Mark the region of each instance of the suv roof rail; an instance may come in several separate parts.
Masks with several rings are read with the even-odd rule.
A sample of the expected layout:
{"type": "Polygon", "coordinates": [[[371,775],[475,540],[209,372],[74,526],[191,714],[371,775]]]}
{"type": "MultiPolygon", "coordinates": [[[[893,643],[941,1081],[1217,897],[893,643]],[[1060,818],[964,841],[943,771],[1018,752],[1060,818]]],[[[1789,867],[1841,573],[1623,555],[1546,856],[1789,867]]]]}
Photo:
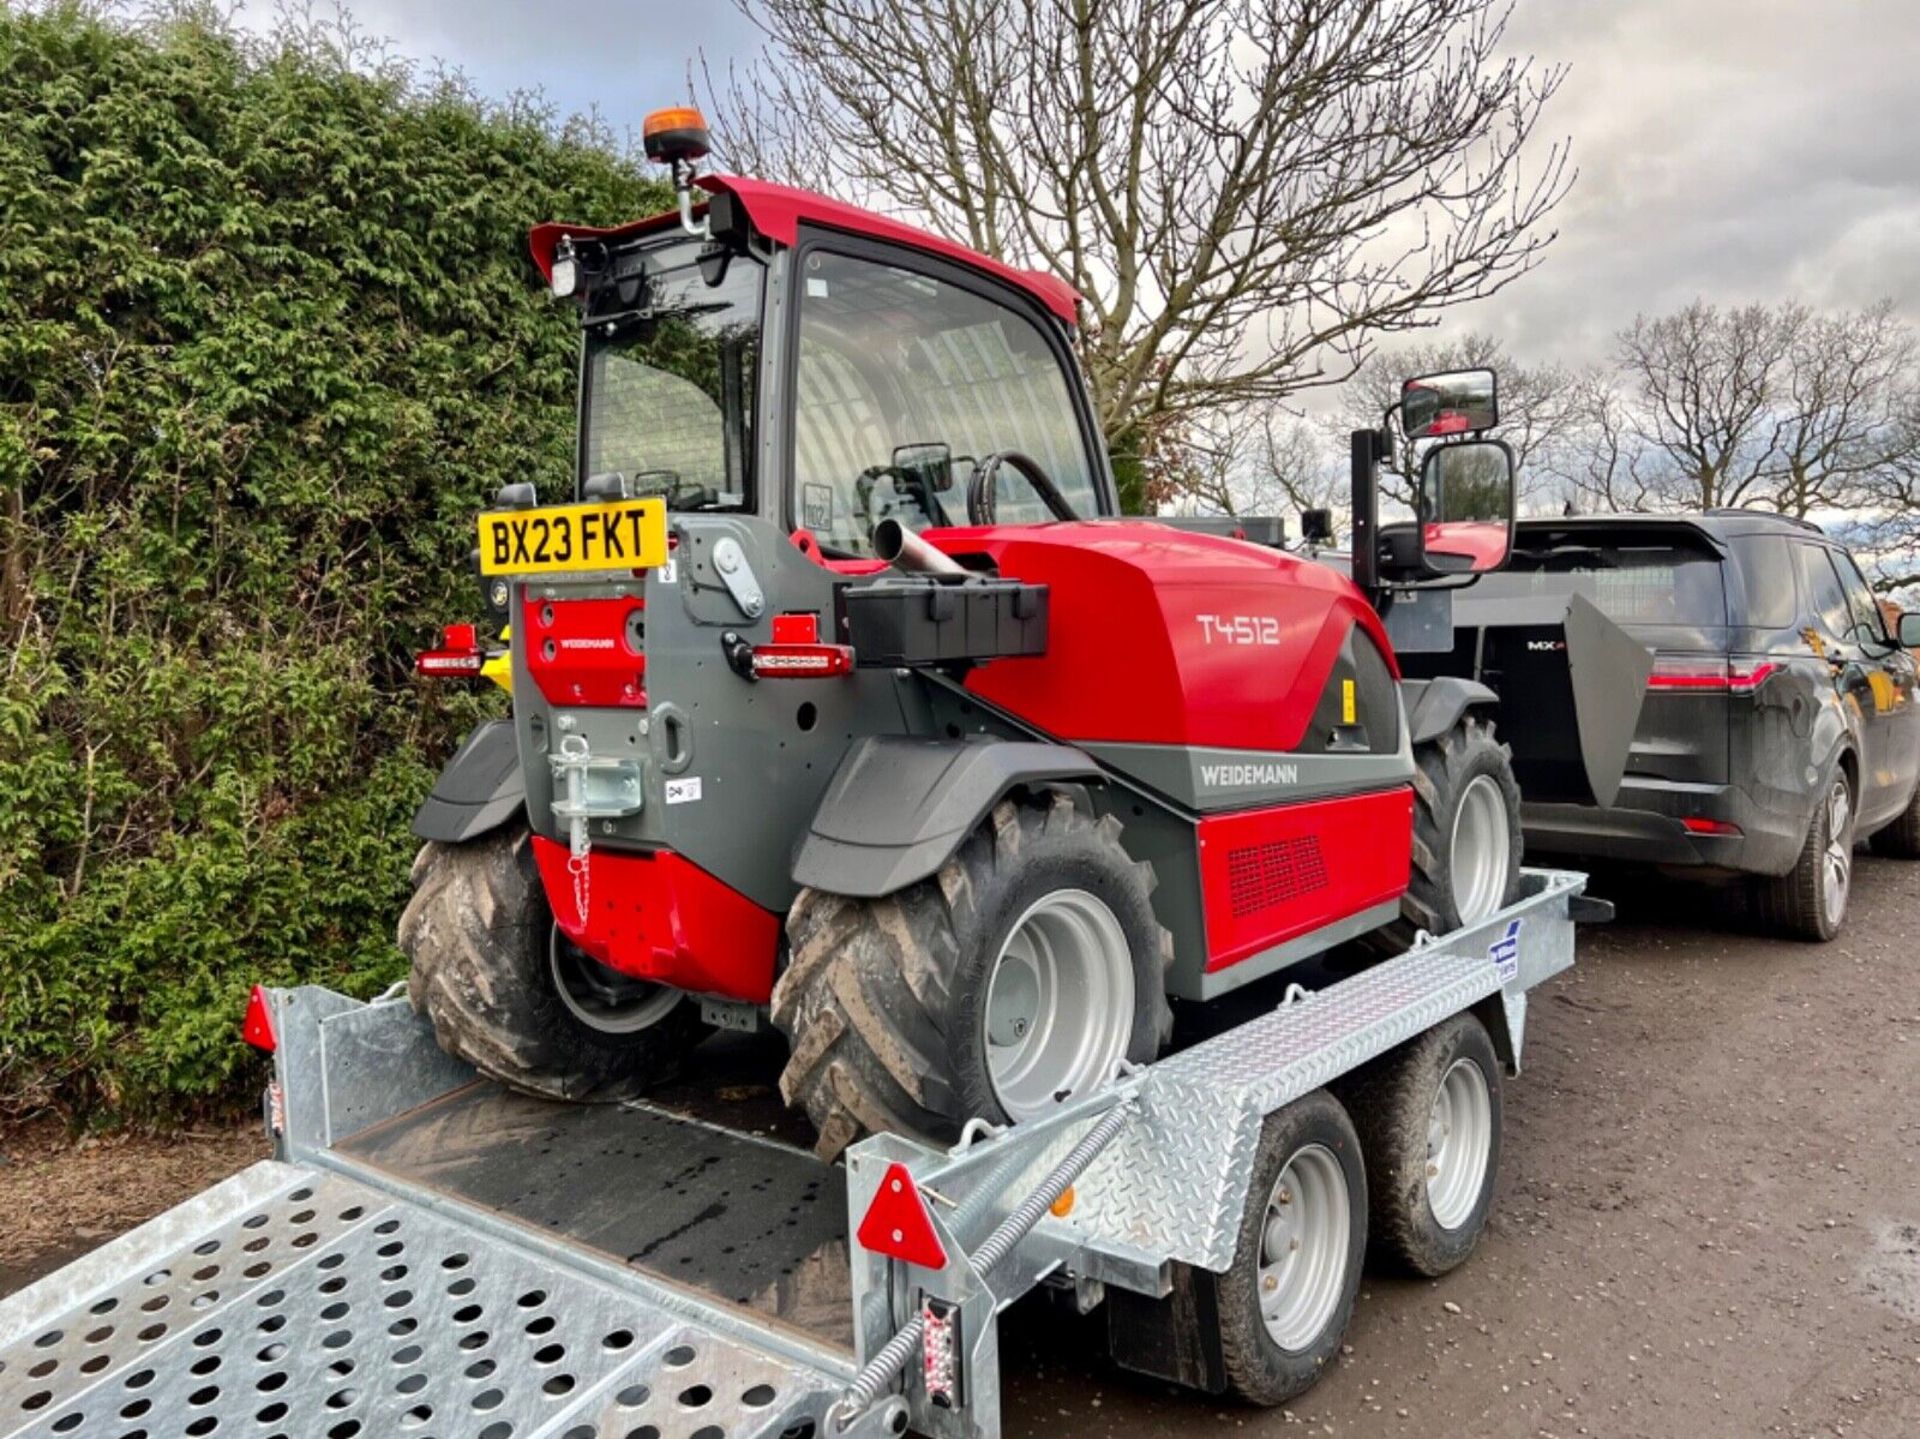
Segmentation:
{"type": "Polygon", "coordinates": [[[1778,521],[1824,536],[1826,532],[1822,526],[1810,520],[1776,511],[1753,509],[1735,506],[1708,507],[1703,513],[1710,517],[1745,518],[1778,521]]]}

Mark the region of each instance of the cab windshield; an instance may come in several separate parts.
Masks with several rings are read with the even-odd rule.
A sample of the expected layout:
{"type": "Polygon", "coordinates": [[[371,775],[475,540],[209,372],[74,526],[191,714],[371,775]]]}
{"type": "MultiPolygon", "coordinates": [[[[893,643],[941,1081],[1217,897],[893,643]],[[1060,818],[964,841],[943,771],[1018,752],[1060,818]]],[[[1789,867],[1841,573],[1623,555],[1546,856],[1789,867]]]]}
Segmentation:
{"type": "Polygon", "coordinates": [[[608,262],[611,273],[594,276],[586,332],[581,448],[581,479],[618,473],[628,496],[662,496],[673,510],[735,510],[751,505],[754,393],[764,269],[755,259],[737,255],[701,259],[699,241],[613,255],[608,262]]]}
{"type": "MultiPolygon", "coordinates": [[[[1098,514],[1092,467],[1060,358],[1041,330],[1027,318],[966,286],[876,261],[814,249],[802,259],[794,440],[792,514],[826,550],[844,555],[871,556],[874,524],[891,515],[913,529],[966,524],[966,481],[977,461],[995,451],[1018,450],[1034,459],[1081,518],[1098,514]]],[[[996,481],[996,521],[1003,524],[1045,521],[1053,516],[1029,483],[1010,466],[1001,466],[996,481]]]]}

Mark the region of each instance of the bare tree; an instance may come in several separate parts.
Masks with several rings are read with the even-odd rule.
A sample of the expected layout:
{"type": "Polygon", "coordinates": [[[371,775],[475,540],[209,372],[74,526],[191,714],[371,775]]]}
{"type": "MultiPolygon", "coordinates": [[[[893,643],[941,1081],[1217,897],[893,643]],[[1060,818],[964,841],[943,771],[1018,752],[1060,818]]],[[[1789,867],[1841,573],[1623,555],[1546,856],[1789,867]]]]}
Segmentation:
{"type": "Polygon", "coordinates": [[[1570,384],[1566,404],[1566,425],[1544,464],[1550,481],[1558,487],[1566,513],[1634,512],[1665,507],[1660,481],[1666,478],[1665,468],[1654,464],[1650,449],[1640,436],[1640,426],[1615,375],[1597,367],[1577,375],[1570,384]]]}
{"type": "Polygon", "coordinates": [[[1771,428],[1790,387],[1792,354],[1810,318],[1804,307],[1752,305],[1728,312],[1698,300],[1676,313],[1656,318],[1638,317],[1616,339],[1616,359],[1632,403],[1635,437],[1648,448],[1650,486],[1675,504],[1703,509],[1764,499],[1772,451],[1771,428]]]}
{"type": "Polygon", "coordinates": [[[1765,465],[1769,507],[1802,517],[1815,509],[1847,504],[1878,478],[1909,470],[1920,434],[1907,413],[1913,407],[1917,350],[1914,332],[1897,314],[1890,300],[1856,313],[1798,318],[1787,358],[1787,379],[1771,422],[1765,465]]]}
{"type": "Polygon", "coordinates": [[[1322,425],[1273,407],[1242,407],[1215,412],[1196,422],[1182,448],[1190,467],[1179,479],[1180,504],[1203,513],[1278,516],[1296,521],[1305,510],[1324,507],[1342,515],[1347,508],[1345,451],[1335,452],[1322,425]]]}
{"type": "Polygon", "coordinates": [[[1522,157],[1564,70],[1504,56],[1509,0],[737,0],[771,42],[764,61],[718,85],[708,76],[723,154],[732,164],[883,204],[1007,260],[1055,272],[1085,296],[1081,345],[1102,424],[1116,450],[1138,462],[1148,486],[1178,487],[1185,421],[1216,408],[1264,404],[1351,376],[1380,336],[1429,324],[1446,308],[1492,294],[1532,266],[1553,236],[1544,223],[1572,180],[1565,143],[1522,157]]]}

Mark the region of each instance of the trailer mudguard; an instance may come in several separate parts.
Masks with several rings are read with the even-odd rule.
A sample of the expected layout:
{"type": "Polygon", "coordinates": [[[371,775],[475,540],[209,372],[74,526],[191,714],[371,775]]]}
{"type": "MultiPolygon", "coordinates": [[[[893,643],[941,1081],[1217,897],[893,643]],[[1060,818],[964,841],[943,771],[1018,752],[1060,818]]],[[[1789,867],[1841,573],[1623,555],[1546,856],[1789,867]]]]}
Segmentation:
{"type": "Polygon", "coordinates": [[[1403,697],[1407,707],[1410,741],[1414,745],[1430,742],[1453,728],[1467,711],[1475,707],[1497,705],[1498,698],[1494,691],[1479,682],[1451,676],[1402,680],[1403,697]]]}
{"type": "Polygon", "coordinates": [[[1003,797],[1019,786],[1050,781],[1097,779],[1103,774],[1095,760],[1076,748],[1043,742],[927,739],[903,736],[869,736],[856,741],[848,750],[825,791],[796,854],[792,874],[796,884],[859,898],[879,898],[934,874],[1003,797]]]}
{"type": "Polygon", "coordinates": [[[423,840],[456,844],[479,838],[512,819],[524,809],[525,794],[512,720],[501,718],[480,723],[468,736],[440,774],[433,789],[414,817],[412,831],[423,840]]]}

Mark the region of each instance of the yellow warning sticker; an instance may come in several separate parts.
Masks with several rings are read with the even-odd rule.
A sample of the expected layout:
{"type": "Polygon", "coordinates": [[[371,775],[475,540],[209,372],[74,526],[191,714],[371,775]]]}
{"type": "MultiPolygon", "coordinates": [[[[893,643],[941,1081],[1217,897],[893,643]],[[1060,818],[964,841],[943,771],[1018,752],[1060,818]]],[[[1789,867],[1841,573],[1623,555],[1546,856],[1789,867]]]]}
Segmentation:
{"type": "Polygon", "coordinates": [[[1354,679],[1342,679],[1342,725],[1355,725],[1357,716],[1356,697],[1356,683],[1354,679]]]}

